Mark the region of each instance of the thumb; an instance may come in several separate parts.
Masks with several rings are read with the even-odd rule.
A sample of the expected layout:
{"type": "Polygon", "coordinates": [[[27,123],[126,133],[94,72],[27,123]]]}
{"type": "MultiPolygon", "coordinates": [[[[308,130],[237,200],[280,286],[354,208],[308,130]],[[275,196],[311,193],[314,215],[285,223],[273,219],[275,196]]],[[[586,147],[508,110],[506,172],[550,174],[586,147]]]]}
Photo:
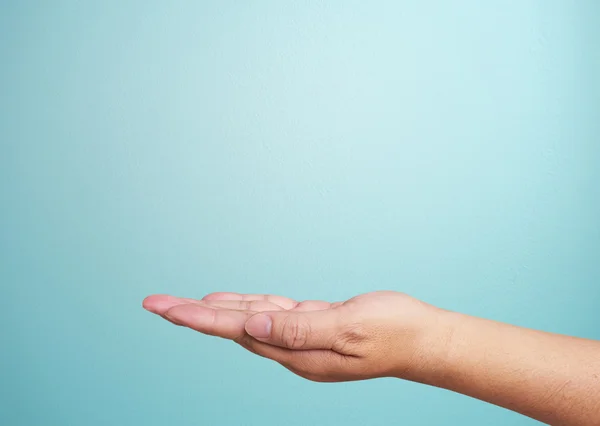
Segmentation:
{"type": "Polygon", "coordinates": [[[297,350],[304,349],[331,349],[339,329],[339,311],[328,309],[328,310],[297,312],[283,311],[265,312],[253,315],[245,324],[245,329],[248,334],[258,340],[269,344],[297,350]]]}

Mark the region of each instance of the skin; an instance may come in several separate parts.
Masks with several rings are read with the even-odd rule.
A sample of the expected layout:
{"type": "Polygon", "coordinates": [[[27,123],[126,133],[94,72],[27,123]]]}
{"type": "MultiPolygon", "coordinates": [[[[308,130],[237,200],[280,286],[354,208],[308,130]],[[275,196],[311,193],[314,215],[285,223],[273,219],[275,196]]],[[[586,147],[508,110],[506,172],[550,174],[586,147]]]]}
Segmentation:
{"type": "Polygon", "coordinates": [[[360,295],[343,302],[306,301],[299,302],[281,296],[228,293],[212,293],[199,300],[162,295],[148,296],[143,303],[144,308],[177,325],[188,327],[199,332],[232,340],[255,354],[274,360],[301,377],[317,382],[338,382],[387,377],[396,377],[447,389],[498,405],[552,425],[600,425],[600,342],[522,328],[444,310],[397,292],[382,291],[360,295]]]}

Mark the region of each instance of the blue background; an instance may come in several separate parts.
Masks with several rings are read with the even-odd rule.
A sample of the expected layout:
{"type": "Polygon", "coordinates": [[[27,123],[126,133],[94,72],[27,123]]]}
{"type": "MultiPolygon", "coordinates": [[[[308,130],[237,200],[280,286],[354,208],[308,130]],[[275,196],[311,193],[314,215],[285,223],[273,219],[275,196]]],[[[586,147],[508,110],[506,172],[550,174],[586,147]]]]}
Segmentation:
{"type": "Polygon", "coordinates": [[[499,408],[446,391],[392,379],[333,385],[307,382],[229,342],[177,328],[141,309],[142,297],[155,292],[195,297],[217,290],[278,293],[296,298],[337,300],[380,288],[404,291],[439,306],[525,326],[597,339],[600,295],[600,3],[593,1],[251,1],[80,1],[3,1],[0,6],[0,283],[2,291],[0,373],[0,425],[374,425],[395,424],[528,425],[536,422],[499,408]]]}

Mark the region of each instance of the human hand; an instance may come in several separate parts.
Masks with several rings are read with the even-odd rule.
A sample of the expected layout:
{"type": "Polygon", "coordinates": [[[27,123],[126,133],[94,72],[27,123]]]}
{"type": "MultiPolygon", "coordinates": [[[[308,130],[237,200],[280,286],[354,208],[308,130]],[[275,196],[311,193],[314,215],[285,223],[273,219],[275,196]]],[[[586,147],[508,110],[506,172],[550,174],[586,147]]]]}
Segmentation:
{"type": "Polygon", "coordinates": [[[389,376],[420,382],[454,391],[513,410],[548,424],[581,425],[600,425],[600,384],[597,379],[600,368],[600,342],[532,330],[439,309],[401,293],[387,291],[363,294],[343,302],[304,301],[299,303],[286,297],[229,293],[213,293],[199,300],[160,295],[150,296],[144,300],[143,307],[172,322],[203,333],[233,340],[252,352],[276,361],[296,374],[313,381],[328,382],[357,380],[389,376]]]}
{"type": "Polygon", "coordinates": [[[143,301],[144,308],[163,317],[175,324],[191,328],[204,334],[217,336],[232,340],[255,354],[274,360],[296,374],[310,380],[324,382],[348,381],[390,376],[420,381],[419,372],[432,367],[430,354],[445,338],[439,324],[440,310],[402,293],[387,291],[362,294],[344,302],[305,301],[299,302],[281,296],[228,293],[212,293],[199,300],[160,295],[150,296],[143,301]]]}

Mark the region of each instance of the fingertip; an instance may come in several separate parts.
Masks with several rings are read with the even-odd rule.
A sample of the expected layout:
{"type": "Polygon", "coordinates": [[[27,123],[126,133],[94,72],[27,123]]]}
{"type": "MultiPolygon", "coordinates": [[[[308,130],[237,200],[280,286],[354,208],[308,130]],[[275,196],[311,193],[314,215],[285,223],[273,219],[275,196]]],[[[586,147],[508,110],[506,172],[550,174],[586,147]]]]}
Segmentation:
{"type": "Polygon", "coordinates": [[[241,295],[237,293],[227,292],[214,292],[208,294],[201,299],[204,300],[209,301],[224,300],[241,300],[241,295]]]}
{"type": "Polygon", "coordinates": [[[162,294],[157,294],[155,295],[151,295],[145,298],[142,303],[143,308],[149,311],[158,315],[162,315],[168,310],[174,306],[181,305],[179,304],[189,303],[189,299],[185,299],[168,295],[162,294]]]}
{"type": "Polygon", "coordinates": [[[189,310],[185,309],[186,305],[177,305],[170,308],[165,311],[162,316],[169,321],[177,325],[183,325],[184,321],[184,318],[189,317],[189,310]]]}
{"type": "Polygon", "coordinates": [[[168,309],[163,313],[164,318],[177,325],[180,325],[192,328],[198,331],[204,332],[208,331],[206,329],[214,324],[215,310],[208,307],[195,304],[179,304],[168,309]]]}
{"type": "Polygon", "coordinates": [[[142,303],[142,307],[146,310],[151,312],[156,313],[156,307],[160,302],[160,300],[167,296],[165,295],[158,294],[154,294],[148,296],[143,299],[142,303]]]}

